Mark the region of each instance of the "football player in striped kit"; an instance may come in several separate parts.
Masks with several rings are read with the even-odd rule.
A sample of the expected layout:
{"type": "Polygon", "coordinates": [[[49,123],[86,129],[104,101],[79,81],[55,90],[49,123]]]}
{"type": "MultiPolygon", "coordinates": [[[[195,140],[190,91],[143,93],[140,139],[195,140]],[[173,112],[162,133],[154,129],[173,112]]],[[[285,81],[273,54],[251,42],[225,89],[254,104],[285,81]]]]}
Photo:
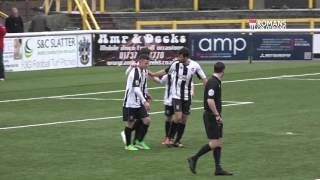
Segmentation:
{"type": "MultiPolygon", "coordinates": [[[[169,147],[174,144],[174,138],[176,135],[176,131],[177,131],[176,127],[172,127],[174,112],[174,108],[172,102],[172,88],[174,80],[175,75],[165,74],[167,75],[162,76],[159,83],[163,85],[165,85],[164,100],[164,113],[166,118],[165,121],[165,136],[162,141],[163,146],[164,145],[168,145],[168,147],[169,147]]],[[[192,81],[191,90],[191,95],[193,98],[194,94],[194,85],[192,81]]],[[[156,78],[155,81],[157,82],[156,78]]]]}
{"type": "Polygon", "coordinates": [[[150,105],[147,100],[149,96],[147,89],[147,78],[148,74],[147,69],[149,65],[149,56],[144,54],[139,56],[138,62],[139,62],[138,66],[133,68],[128,74],[126,89],[123,106],[123,121],[127,122],[127,125],[124,130],[126,144],[125,149],[130,151],[134,151],[138,150],[137,146],[142,149],[150,149],[150,147],[143,142],[144,138],[147,133],[151,120],[149,116],[148,111],[150,111],[150,105]],[[135,122],[141,119],[142,123],[136,129],[136,139],[135,146],[131,141],[131,136],[135,122]]]}
{"type": "MultiPolygon", "coordinates": [[[[142,125],[142,119],[136,119],[135,122],[133,129],[134,131],[135,129],[135,134],[133,140],[133,145],[136,145],[137,148],[144,149],[138,145],[140,144],[136,144],[137,138],[138,135],[142,125]]],[[[147,81],[144,82],[146,83],[141,84],[142,91],[145,98],[149,103],[152,101],[152,95],[151,97],[148,93],[147,86],[147,81]]],[[[139,66],[139,61],[133,61],[126,70],[125,74],[127,77],[129,73],[135,68],[139,66]]],[[[143,48],[139,51],[138,56],[139,57],[142,55],[146,55],[150,57],[149,55],[151,51],[147,48],[143,48]]],[[[125,145],[126,145],[126,140],[125,133],[123,130],[121,133],[122,140],[125,145]]],[[[148,76],[148,72],[150,72],[146,69],[143,70],[143,71],[148,80],[149,78],[150,80],[150,76],[148,76]]],[[[153,80],[158,83],[160,82],[159,78],[156,78],[155,81],[153,77],[152,80],[153,80]]]]}
{"type": "Polygon", "coordinates": [[[195,74],[201,80],[204,85],[206,84],[207,80],[206,76],[199,64],[193,60],[189,59],[189,48],[182,48],[178,53],[178,60],[173,62],[168,68],[162,70],[155,73],[148,73],[152,76],[160,77],[166,74],[174,76],[172,83],[172,102],[175,114],[175,119],[172,124],[171,128],[177,128],[177,134],[174,143],[174,147],[183,147],[185,146],[181,143],[181,139],[184,133],[185,128],[188,116],[190,114],[190,110],[192,95],[191,97],[192,87],[192,79],[195,74]]]}

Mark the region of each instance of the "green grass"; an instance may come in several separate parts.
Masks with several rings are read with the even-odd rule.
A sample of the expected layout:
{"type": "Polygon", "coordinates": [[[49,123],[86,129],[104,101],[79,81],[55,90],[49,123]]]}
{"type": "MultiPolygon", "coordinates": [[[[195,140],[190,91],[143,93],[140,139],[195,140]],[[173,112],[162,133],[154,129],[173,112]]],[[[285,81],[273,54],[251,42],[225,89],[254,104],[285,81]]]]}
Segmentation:
{"type": "MultiPolygon", "coordinates": [[[[318,118],[320,106],[320,81],[274,79],[223,84],[223,99],[231,101],[251,101],[255,104],[228,107],[224,107],[223,114],[225,123],[224,136],[225,145],[222,152],[222,162],[225,169],[233,171],[236,176],[219,178],[213,177],[213,163],[212,152],[204,156],[199,161],[196,177],[190,173],[186,163],[186,158],[197,151],[207,141],[202,121],[202,110],[196,110],[192,111],[183,140],[187,148],[181,149],[168,149],[160,144],[164,131],[164,118],[162,114],[152,115],[152,123],[146,141],[153,149],[149,151],[127,152],[123,150],[123,145],[120,138],[120,131],[124,128],[121,119],[112,119],[16,129],[0,130],[0,180],[64,180],[129,179],[156,180],[169,179],[198,180],[215,179],[258,180],[309,180],[320,178],[319,163],[320,122],[318,118]],[[296,135],[285,135],[286,132],[292,132],[296,135]]],[[[9,73],[7,81],[0,83],[0,101],[14,99],[50,96],[118,90],[123,90],[125,86],[124,67],[96,67],[91,68],[9,73]]],[[[121,115],[121,101],[110,101],[51,99],[41,99],[37,100],[0,103],[0,128],[5,127],[104,117],[117,116],[121,115]]],[[[267,77],[291,74],[320,73],[320,62],[281,62],[249,64],[228,64],[224,81],[252,78],[267,77]]],[[[123,98],[123,91],[114,93],[82,96],[76,97],[107,98],[123,98]]],[[[163,89],[149,90],[156,99],[162,99],[163,89]]],[[[153,102],[152,111],[161,111],[163,107],[161,102],[153,102]]],[[[202,87],[197,85],[195,100],[202,100],[202,87]]],[[[202,66],[208,76],[212,73],[212,65],[204,64],[202,66]]],[[[298,79],[320,79],[320,75],[300,77],[298,79]]],[[[202,103],[193,103],[193,107],[201,107],[202,103]]],[[[149,87],[159,86],[150,82],[149,87]]],[[[151,67],[153,71],[162,67],[151,67]]]]}

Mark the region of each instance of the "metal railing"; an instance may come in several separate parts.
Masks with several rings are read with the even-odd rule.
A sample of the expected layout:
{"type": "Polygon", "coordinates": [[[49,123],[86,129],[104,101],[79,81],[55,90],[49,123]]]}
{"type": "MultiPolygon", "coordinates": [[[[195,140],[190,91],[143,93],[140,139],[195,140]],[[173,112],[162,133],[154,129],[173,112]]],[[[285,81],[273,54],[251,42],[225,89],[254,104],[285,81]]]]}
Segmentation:
{"type": "MultiPolygon", "coordinates": [[[[142,29],[143,26],[152,26],[163,25],[167,25],[171,26],[172,29],[177,29],[179,24],[180,25],[194,25],[221,24],[239,24],[241,28],[241,29],[245,29],[249,23],[249,19],[229,19],[225,20],[190,20],[170,21],[137,21],[136,24],[136,29],[138,30],[142,29]]],[[[290,19],[267,19],[269,20],[273,20],[278,21],[283,20],[287,23],[309,23],[310,29],[314,29],[315,28],[315,24],[316,22],[320,22],[320,18],[292,18],[290,19]]],[[[265,19],[255,19],[258,20],[267,20],[265,19]]]]}
{"type": "MultiPolygon", "coordinates": [[[[87,2],[87,0],[68,0],[67,3],[68,12],[71,13],[72,13],[73,9],[78,10],[81,15],[82,19],[83,30],[84,29],[91,30],[94,28],[92,28],[90,23],[89,21],[90,19],[95,29],[99,30],[100,28],[94,16],[92,11],[87,2]],[[75,3],[75,9],[73,3],[75,3]]],[[[46,14],[48,14],[50,10],[52,5],[53,5],[53,1],[55,1],[56,12],[60,12],[61,4],[61,0],[44,0],[43,6],[46,14]]]]}
{"type": "MultiPolygon", "coordinates": [[[[94,12],[98,11],[97,10],[97,1],[99,1],[99,11],[101,12],[105,12],[106,7],[105,0],[91,0],[91,10],[94,12]]],[[[141,12],[141,0],[135,0],[135,12],[141,12]]],[[[199,9],[199,1],[201,0],[191,0],[189,1],[193,1],[193,9],[194,11],[198,11],[199,9]]],[[[255,2],[255,0],[247,0],[249,10],[254,10],[255,2]]],[[[308,2],[308,7],[309,9],[313,9],[315,0],[304,0],[308,2]]],[[[70,14],[72,10],[72,0],[68,0],[68,10],[70,14]]],[[[56,0],[56,11],[59,12],[60,12],[60,0],[56,0]]]]}

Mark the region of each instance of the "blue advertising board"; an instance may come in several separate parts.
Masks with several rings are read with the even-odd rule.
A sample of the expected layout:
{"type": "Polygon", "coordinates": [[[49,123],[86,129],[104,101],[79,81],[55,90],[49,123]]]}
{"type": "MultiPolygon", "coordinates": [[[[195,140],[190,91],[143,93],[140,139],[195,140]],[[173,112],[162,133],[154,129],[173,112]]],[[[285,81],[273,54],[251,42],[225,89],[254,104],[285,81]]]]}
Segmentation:
{"type": "Polygon", "coordinates": [[[312,60],[312,35],[301,34],[289,35],[275,35],[255,34],[253,38],[253,56],[254,60],[312,60]]]}
{"type": "Polygon", "coordinates": [[[197,60],[248,60],[248,48],[249,50],[248,36],[239,34],[238,35],[222,34],[189,34],[189,46],[191,50],[191,58],[197,60]]]}

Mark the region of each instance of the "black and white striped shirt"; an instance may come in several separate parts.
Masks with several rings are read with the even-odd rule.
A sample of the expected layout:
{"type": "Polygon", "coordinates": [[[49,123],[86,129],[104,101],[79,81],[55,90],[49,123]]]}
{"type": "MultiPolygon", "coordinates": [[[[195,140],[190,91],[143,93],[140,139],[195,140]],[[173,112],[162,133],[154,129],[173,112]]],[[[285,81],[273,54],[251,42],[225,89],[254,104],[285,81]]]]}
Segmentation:
{"type": "Polygon", "coordinates": [[[205,74],[198,63],[190,59],[189,60],[189,64],[184,64],[178,61],[174,61],[166,70],[166,72],[170,75],[174,75],[172,86],[172,98],[175,99],[187,100],[191,100],[192,80],[194,75],[197,75],[198,78],[202,80],[206,78],[205,74]]]}
{"type": "Polygon", "coordinates": [[[163,76],[160,81],[161,84],[165,85],[164,101],[164,105],[171,106],[172,106],[172,87],[173,77],[176,77],[173,75],[167,74],[163,76]]]}
{"type": "Polygon", "coordinates": [[[146,101],[147,89],[147,74],[148,74],[147,70],[138,68],[133,68],[128,74],[126,87],[126,91],[125,93],[123,106],[127,108],[140,108],[142,104],[146,101]]]}

